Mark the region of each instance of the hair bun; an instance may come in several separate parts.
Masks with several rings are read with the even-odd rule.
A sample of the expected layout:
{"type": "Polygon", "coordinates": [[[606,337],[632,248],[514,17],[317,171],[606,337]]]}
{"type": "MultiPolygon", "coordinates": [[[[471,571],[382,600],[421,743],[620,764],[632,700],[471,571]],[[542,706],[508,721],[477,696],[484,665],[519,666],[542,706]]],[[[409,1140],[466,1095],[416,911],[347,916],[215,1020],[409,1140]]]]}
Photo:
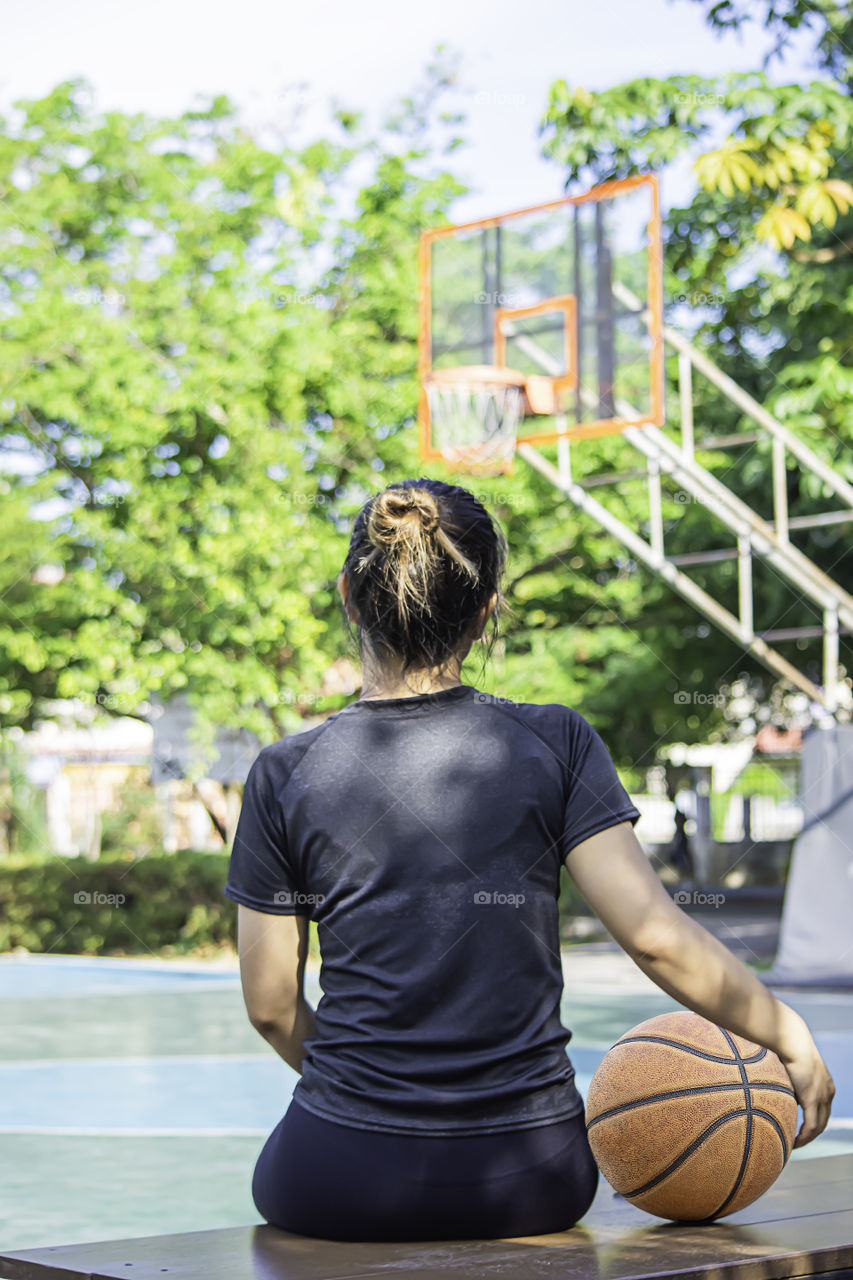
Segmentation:
{"type": "Polygon", "coordinates": [[[482,635],[483,606],[499,594],[506,553],[506,538],[475,495],[464,489],[425,476],[392,482],[367,500],[357,515],[344,568],[346,583],[339,583],[346,616],[357,625],[362,658],[369,654],[380,664],[400,664],[402,679],[411,670],[434,671],[454,663],[469,650],[474,637],[482,635]]]}
{"type": "Polygon", "coordinates": [[[373,504],[369,521],[370,541],[384,549],[398,543],[407,533],[432,533],[440,524],[440,513],[434,496],[426,490],[407,486],[387,489],[378,495],[373,504]]]}

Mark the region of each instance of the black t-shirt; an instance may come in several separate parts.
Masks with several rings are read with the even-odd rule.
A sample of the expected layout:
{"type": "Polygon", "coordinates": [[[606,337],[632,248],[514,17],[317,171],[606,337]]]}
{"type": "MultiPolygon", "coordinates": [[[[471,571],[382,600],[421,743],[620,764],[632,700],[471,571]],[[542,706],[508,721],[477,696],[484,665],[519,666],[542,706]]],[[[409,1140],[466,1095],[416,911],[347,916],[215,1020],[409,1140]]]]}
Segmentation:
{"type": "Polygon", "coordinates": [[[226,896],[261,913],[307,915],[317,922],[322,959],[315,1036],[309,1037],[294,1100],[320,1117],[364,1129],[441,1135],[494,1132],[556,1122],[584,1109],[565,1048],[572,1034],[559,1021],[563,985],[557,907],[562,862],[576,844],[605,828],[640,816],[620,782],[604,742],[580,714],[561,705],[517,703],[462,685],[436,693],[385,700],[358,700],[310,730],[286,737],[261,751],[249,773],[231,857],[226,896]]]}

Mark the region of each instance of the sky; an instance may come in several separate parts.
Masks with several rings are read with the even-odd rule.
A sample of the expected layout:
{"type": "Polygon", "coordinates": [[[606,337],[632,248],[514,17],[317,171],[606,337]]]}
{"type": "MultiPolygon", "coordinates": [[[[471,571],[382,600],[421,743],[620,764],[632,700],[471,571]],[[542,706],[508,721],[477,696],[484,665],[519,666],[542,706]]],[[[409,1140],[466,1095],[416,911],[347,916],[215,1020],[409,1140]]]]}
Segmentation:
{"type": "MultiPolygon", "coordinates": [[[[759,68],[769,40],[755,23],[742,35],[715,36],[703,21],[704,6],[689,0],[461,0],[433,0],[427,5],[393,0],[325,0],[297,4],[290,0],[144,0],[30,0],[0,0],[4,53],[0,68],[0,111],[20,97],[41,97],[62,80],[82,75],[92,83],[98,108],[172,115],[198,104],[197,95],[228,94],[254,122],[289,120],[298,106],[304,139],[321,134],[332,98],[376,121],[418,81],[436,46],[442,42],[461,57],[456,101],[469,117],[464,131],[471,144],[454,158],[454,168],[473,190],[453,207],[454,220],[463,221],[563,196],[560,167],[541,158],[538,130],[550,83],[559,78],[596,90],[633,77],[692,72],[704,75],[759,68]]],[[[812,79],[806,36],[771,73],[774,80],[812,79]]],[[[664,177],[663,206],[681,199],[690,176],[685,166],[664,177]]]]}

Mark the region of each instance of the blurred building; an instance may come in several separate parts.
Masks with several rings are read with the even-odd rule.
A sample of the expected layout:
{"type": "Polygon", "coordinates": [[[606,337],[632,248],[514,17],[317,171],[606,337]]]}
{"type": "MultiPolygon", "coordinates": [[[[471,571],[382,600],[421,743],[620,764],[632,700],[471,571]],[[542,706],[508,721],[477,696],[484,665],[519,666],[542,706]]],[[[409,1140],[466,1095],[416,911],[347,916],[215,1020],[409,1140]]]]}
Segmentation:
{"type": "MultiPolygon", "coordinates": [[[[92,707],[73,700],[51,703],[50,715],[18,739],[29,781],[42,793],[49,851],[70,856],[99,857],[105,826],[118,814],[127,816],[128,842],[133,838],[136,852],[180,849],[217,850],[230,843],[240,810],[242,786],[262,743],[244,731],[219,731],[205,751],[195,743],[195,717],[185,697],[177,697],[166,704],[152,700],[144,718],[105,714],[101,707],[92,707]],[[146,793],[157,809],[156,835],[149,817],[145,824],[134,818],[132,801],[145,808],[146,793]]],[[[303,731],[323,721],[329,713],[311,713],[325,699],[357,692],[361,676],[349,659],[341,659],[330,665],[320,689],[311,695],[281,696],[300,713],[303,731]]]]}
{"type": "Polygon", "coordinates": [[[781,883],[793,843],[804,822],[800,791],[802,736],[801,730],[781,731],[769,725],[738,741],[729,743],[697,744],[674,743],[661,749],[659,756],[676,782],[671,797],[655,797],[655,803],[648,815],[640,797],[634,799],[646,820],[637,824],[638,836],[647,847],[664,850],[675,834],[675,808],[688,816],[687,830],[698,881],[707,885],[725,882],[735,888],[740,882],[781,883]]]}

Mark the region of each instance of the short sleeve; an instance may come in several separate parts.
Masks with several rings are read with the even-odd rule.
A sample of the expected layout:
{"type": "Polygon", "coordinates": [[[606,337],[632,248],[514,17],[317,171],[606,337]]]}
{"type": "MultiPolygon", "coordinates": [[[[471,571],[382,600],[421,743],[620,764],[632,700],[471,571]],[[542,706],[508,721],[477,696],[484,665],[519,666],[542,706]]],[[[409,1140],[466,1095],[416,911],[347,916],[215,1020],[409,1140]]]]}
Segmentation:
{"type": "Polygon", "coordinates": [[[634,826],[641,816],[621,782],[610,754],[601,737],[582,717],[577,716],[575,746],[569,768],[568,795],[565,811],[562,844],[562,859],[566,857],[573,848],[584,840],[612,826],[629,820],[634,826]]]}
{"type": "Polygon", "coordinates": [[[271,779],[269,758],[262,752],[252,765],[245,785],[241,810],[233,842],[228,877],[224,891],[225,895],[236,902],[260,912],[279,915],[310,914],[309,899],[300,892],[291,868],[281,805],[276,799],[271,779]]]}

